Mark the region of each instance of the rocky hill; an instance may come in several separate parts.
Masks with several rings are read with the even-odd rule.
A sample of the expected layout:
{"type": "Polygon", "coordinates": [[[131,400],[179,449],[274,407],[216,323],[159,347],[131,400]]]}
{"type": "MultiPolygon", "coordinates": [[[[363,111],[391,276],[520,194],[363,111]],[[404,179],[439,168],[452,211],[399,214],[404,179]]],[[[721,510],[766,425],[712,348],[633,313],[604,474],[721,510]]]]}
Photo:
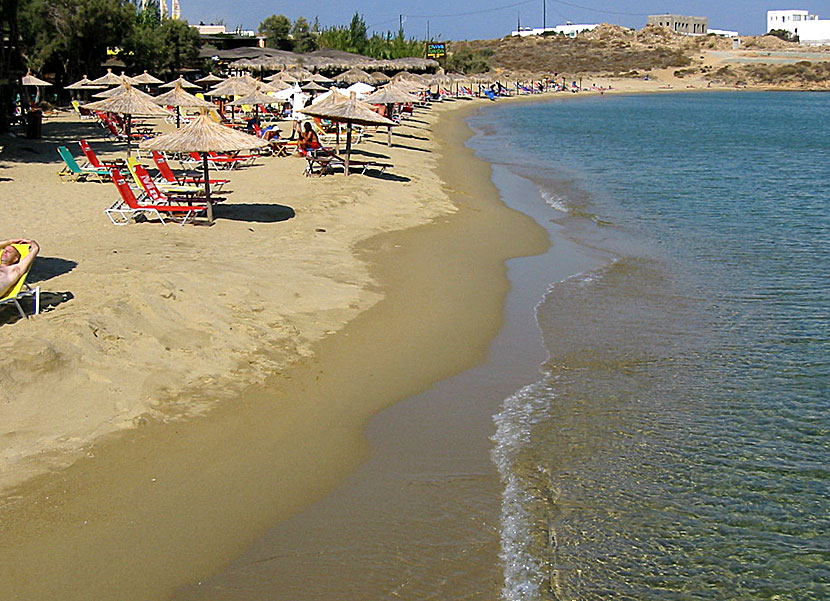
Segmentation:
{"type": "Polygon", "coordinates": [[[602,75],[614,77],[639,77],[657,70],[672,70],[678,78],[696,77],[726,85],[754,85],[772,87],[823,89],[830,88],[830,50],[818,51],[768,35],[742,37],[740,50],[734,51],[732,39],[714,35],[689,36],[676,33],[669,28],[649,25],[639,30],[604,24],[591,31],[572,38],[560,35],[514,37],[453,43],[450,51],[460,56],[477,57],[477,65],[488,64],[493,71],[541,75],[559,73],[571,75],[602,75]],[[813,60],[799,60],[797,54],[806,51],[813,60]]]}

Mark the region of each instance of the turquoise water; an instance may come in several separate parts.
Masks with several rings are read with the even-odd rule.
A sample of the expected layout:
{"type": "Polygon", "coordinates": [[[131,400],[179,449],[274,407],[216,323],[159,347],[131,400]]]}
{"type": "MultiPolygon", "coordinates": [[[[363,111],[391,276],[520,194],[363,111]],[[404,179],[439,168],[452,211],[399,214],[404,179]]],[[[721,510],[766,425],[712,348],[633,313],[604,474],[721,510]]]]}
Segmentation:
{"type": "Polygon", "coordinates": [[[530,104],[495,105],[470,120],[478,134],[470,143],[482,157],[534,182],[551,221],[568,237],[609,258],[601,268],[552,284],[536,312],[548,354],[539,381],[509,396],[497,417],[493,455],[504,485],[501,536],[505,599],[830,599],[830,318],[830,95],[814,93],[715,93],[648,96],[608,96],[530,104]]]}

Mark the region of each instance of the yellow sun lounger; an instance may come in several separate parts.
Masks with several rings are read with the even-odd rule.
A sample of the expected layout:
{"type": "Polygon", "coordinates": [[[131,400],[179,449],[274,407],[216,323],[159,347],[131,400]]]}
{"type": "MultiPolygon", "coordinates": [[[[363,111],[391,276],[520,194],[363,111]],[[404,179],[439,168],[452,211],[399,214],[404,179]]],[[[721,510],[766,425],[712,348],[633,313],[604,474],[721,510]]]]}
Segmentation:
{"type": "MultiPolygon", "coordinates": [[[[19,301],[27,297],[33,297],[34,301],[34,315],[38,315],[40,307],[40,286],[32,289],[26,284],[26,280],[29,273],[28,269],[19,279],[17,282],[5,295],[0,298],[0,305],[9,304],[14,304],[22,318],[28,318],[19,301]]],[[[17,249],[21,256],[21,260],[29,254],[31,247],[27,244],[14,244],[13,246],[17,249]]]]}

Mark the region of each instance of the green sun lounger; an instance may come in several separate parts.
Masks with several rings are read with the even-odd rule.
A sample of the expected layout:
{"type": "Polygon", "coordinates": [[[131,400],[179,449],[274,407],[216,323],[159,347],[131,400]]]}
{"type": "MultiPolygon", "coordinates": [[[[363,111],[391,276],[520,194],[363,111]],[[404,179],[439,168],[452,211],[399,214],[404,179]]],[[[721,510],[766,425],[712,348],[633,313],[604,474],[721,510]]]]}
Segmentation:
{"type": "Polygon", "coordinates": [[[94,177],[103,183],[111,177],[108,169],[102,168],[81,167],[77,162],[75,158],[66,146],[60,146],[57,150],[64,162],[64,166],[57,174],[62,178],[68,178],[74,181],[79,181],[83,178],[94,177]]]}

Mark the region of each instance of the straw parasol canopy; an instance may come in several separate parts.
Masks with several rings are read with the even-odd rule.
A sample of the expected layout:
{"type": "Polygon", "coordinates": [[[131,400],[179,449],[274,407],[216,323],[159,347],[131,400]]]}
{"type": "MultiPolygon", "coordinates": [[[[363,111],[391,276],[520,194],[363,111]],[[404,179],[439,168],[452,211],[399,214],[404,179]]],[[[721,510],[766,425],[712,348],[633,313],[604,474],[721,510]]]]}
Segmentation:
{"type": "Polygon", "coordinates": [[[163,81],[149,74],[147,70],[143,70],[145,71],[141,74],[132,78],[132,83],[142,85],[151,85],[162,84],[163,81]]]}
{"type": "Polygon", "coordinates": [[[188,89],[197,89],[201,87],[188,81],[181,75],[176,79],[166,83],[159,86],[160,88],[171,89],[175,87],[177,83],[180,83],[183,88],[188,89]]]}
{"type": "Polygon", "coordinates": [[[383,104],[412,103],[418,102],[421,100],[406,90],[394,85],[390,84],[372,93],[365,98],[364,102],[372,104],[383,104]]]}
{"type": "MultiPolygon", "coordinates": [[[[412,103],[419,102],[419,98],[411,94],[407,91],[392,84],[382,88],[367,96],[364,101],[371,104],[383,104],[387,105],[387,115],[392,115],[392,105],[398,103],[412,103]]],[[[389,128],[387,142],[388,146],[392,146],[391,133],[391,128],[389,128]]]]}
{"type": "Polygon", "coordinates": [[[326,118],[336,122],[347,123],[345,174],[349,175],[349,164],[351,148],[351,136],[353,124],[384,126],[393,127],[396,123],[380,115],[371,109],[370,105],[358,100],[353,92],[347,100],[340,102],[324,102],[304,108],[302,112],[307,115],[314,117],[326,118]]]}
{"type": "Polygon", "coordinates": [[[322,83],[332,83],[333,80],[319,73],[313,73],[309,81],[314,82],[319,84],[322,83]]]}
{"type": "Polygon", "coordinates": [[[22,85],[27,86],[44,87],[48,86],[52,86],[52,84],[38,78],[31,74],[31,72],[27,72],[27,74],[22,77],[22,85]]]}
{"type": "Polygon", "coordinates": [[[154,98],[153,101],[162,106],[172,106],[176,107],[176,121],[177,129],[180,125],[180,107],[190,107],[212,109],[214,105],[191,94],[184,89],[178,80],[175,87],[172,90],[154,98]]]}
{"type": "Polygon", "coordinates": [[[209,169],[207,153],[213,151],[240,151],[264,147],[268,145],[268,141],[224,126],[213,121],[207,114],[203,113],[197,117],[189,124],[174,132],[162,135],[141,142],[140,148],[148,151],[189,152],[198,152],[202,154],[206,199],[210,201],[209,169]]]}
{"type": "Polygon", "coordinates": [[[390,77],[380,71],[376,71],[369,74],[372,76],[374,82],[380,84],[385,83],[390,81],[390,77]]]}
{"type": "Polygon", "coordinates": [[[314,76],[312,72],[304,68],[300,67],[291,67],[293,68],[286,69],[285,72],[286,73],[293,77],[298,81],[312,81],[314,76]]]}
{"type": "Polygon", "coordinates": [[[131,148],[131,119],[133,115],[154,116],[169,116],[170,112],[156,104],[153,97],[135,88],[127,82],[124,92],[106,99],[86,104],[83,108],[121,114],[127,116],[125,132],[127,137],[127,149],[129,157],[131,148]]]}
{"type": "Polygon", "coordinates": [[[116,86],[124,83],[122,78],[112,73],[112,69],[107,69],[107,73],[105,75],[98,78],[90,82],[95,85],[116,86]]]}
{"type": "Polygon", "coordinates": [[[328,89],[312,81],[303,85],[300,89],[305,92],[326,92],[328,89]]]}
{"type": "Polygon", "coordinates": [[[259,89],[255,89],[255,90],[227,104],[232,106],[253,105],[255,110],[255,115],[258,119],[260,104],[267,105],[278,104],[282,101],[263,92],[259,89]]]}
{"type": "Polygon", "coordinates": [[[361,82],[366,83],[374,82],[374,80],[370,74],[358,68],[352,68],[338,75],[333,78],[335,82],[342,83],[352,84],[361,82]]]}
{"type": "Polygon", "coordinates": [[[83,78],[69,85],[65,86],[65,89],[70,90],[84,90],[101,89],[106,86],[100,85],[96,85],[84,75],[83,78]]]}
{"type": "Polygon", "coordinates": [[[214,96],[227,96],[246,95],[256,89],[256,81],[249,77],[250,81],[242,77],[231,77],[205,93],[214,96]]]}
{"type": "Polygon", "coordinates": [[[276,80],[271,82],[261,82],[258,87],[261,92],[269,93],[270,92],[279,92],[283,90],[288,89],[293,87],[292,85],[280,80],[276,80]]]}
{"type": "Polygon", "coordinates": [[[227,104],[234,106],[268,104],[275,104],[281,101],[278,99],[263,92],[257,89],[227,104]]]}
{"type": "Polygon", "coordinates": [[[290,84],[295,84],[300,82],[292,75],[286,71],[281,71],[265,78],[269,82],[281,81],[290,84]]]}
{"type": "Polygon", "coordinates": [[[224,79],[213,74],[209,73],[208,75],[196,80],[195,79],[195,83],[201,84],[205,87],[223,82],[224,79]]]}
{"type": "MultiPolygon", "coordinates": [[[[93,95],[94,98],[104,99],[109,98],[124,93],[126,90],[126,85],[122,84],[116,87],[107,89],[101,92],[99,92],[93,95]]],[[[96,89],[100,89],[100,87],[96,86],[96,89]]]]}

